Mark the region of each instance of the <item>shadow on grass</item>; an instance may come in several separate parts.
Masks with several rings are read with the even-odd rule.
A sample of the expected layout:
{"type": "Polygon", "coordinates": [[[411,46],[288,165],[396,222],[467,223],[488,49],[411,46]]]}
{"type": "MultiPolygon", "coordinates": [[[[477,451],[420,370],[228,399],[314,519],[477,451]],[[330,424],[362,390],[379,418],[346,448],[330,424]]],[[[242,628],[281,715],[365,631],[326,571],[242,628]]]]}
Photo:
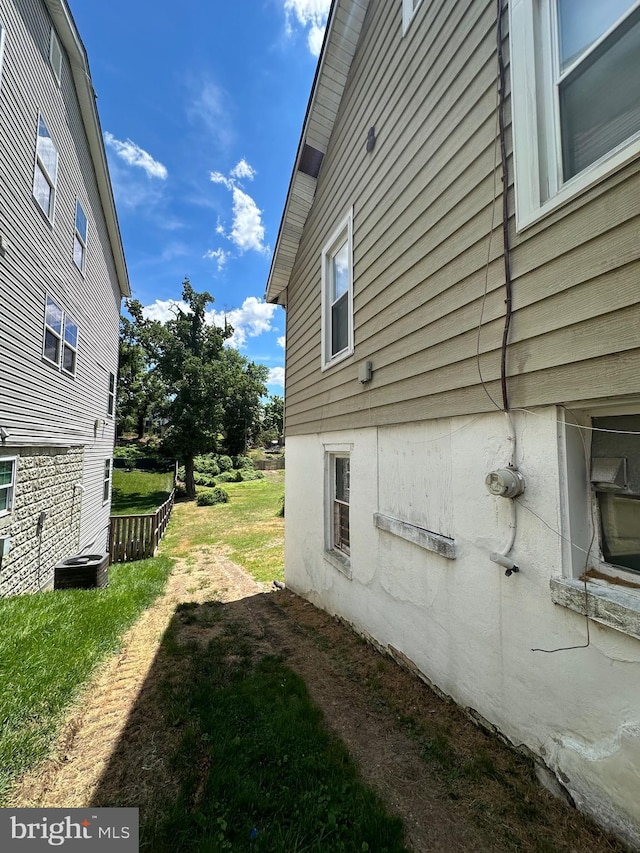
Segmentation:
{"type": "Polygon", "coordinates": [[[288,853],[331,851],[374,851],[378,853],[405,853],[401,821],[388,815],[376,795],[364,785],[344,746],[323,726],[322,715],[310,699],[303,681],[272,653],[247,616],[247,600],[225,604],[213,601],[202,604],[186,603],[178,606],[91,805],[140,807],[141,850],[157,853],[184,851],[282,851],[288,853]]]}
{"type": "Polygon", "coordinates": [[[114,486],[112,493],[112,502],[111,513],[115,515],[138,514],[152,514],[168,500],[170,493],[163,490],[155,491],[150,493],[126,492],[114,486]]]}

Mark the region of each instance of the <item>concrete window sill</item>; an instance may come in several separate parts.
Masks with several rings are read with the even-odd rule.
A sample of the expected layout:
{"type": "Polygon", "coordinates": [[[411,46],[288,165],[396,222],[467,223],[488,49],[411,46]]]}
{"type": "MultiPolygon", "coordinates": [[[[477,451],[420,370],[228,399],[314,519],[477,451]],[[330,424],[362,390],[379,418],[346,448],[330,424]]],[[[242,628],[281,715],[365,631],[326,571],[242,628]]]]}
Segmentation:
{"type": "Polygon", "coordinates": [[[390,533],[408,541],[426,550],[439,554],[448,559],[456,559],[455,540],[437,533],[379,513],[374,513],[374,525],[379,529],[390,533]]]}
{"type": "MultiPolygon", "coordinates": [[[[604,584],[587,582],[587,615],[594,621],[624,633],[640,640],[640,590],[631,589],[612,584],[604,584]]],[[[554,603],[568,608],[585,616],[585,585],[583,581],[571,578],[552,578],[550,583],[552,599],[554,603]]]]}
{"type": "Polygon", "coordinates": [[[351,562],[349,557],[336,550],[325,550],[323,559],[344,574],[347,578],[352,579],[351,562]]]}

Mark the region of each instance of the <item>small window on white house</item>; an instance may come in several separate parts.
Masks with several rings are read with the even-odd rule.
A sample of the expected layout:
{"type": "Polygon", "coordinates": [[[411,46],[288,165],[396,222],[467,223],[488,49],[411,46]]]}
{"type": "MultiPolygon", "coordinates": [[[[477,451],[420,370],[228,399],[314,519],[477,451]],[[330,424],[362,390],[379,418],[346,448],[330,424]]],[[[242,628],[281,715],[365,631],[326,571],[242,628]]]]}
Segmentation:
{"type": "Polygon", "coordinates": [[[43,355],[45,359],[59,367],[62,348],[63,319],[64,315],[62,310],[51,298],[47,297],[46,301],[43,355]]]}
{"type": "Polygon", "coordinates": [[[403,0],[403,36],[407,30],[415,12],[423,0],[403,0]]]}
{"type": "Polygon", "coordinates": [[[349,519],[350,499],[350,456],[331,454],[332,508],[331,539],[331,548],[347,556],[350,556],[350,523],[349,519]]]}
{"type": "Polygon", "coordinates": [[[111,459],[106,459],[104,465],[103,490],[103,504],[108,502],[110,497],[111,485],[111,469],[112,471],[111,459]]]}
{"type": "Polygon", "coordinates": [[[39,117],[33,192],[34,197],[49,220],[53,220],[58,168],[58,152],[42,117],[39,117]]]}
{"type": "Polygon", "coordinates": [[[591,482],[596,495],[599,520],[602,555],[606,563],[616,568],[640,572],[640,414],[594,418],[591,454],[591,482]]]}
{"type": "Polygon", "coordinates": [[[10,458],[2,457],[0,460],[0,516],[5,515],[11,512],[13,504],[16,470],[16,458],[10,458]]]}
{"type": "Polygon", "coordinates": [[[70,375],[75,375],[78,349],[78,326],[70,316],[51,298],[47,296],[46,300],[43,351],[43,358],[70,375]]]}
{"type": "Polygon", "coordinates": [[[82,207],[79,201],[76,202],[75,226],[73,253],[74,263],[81,272],[84,272],[85,268],[87,237],[87,229],[88,225],[86,216],[82,207]]]}
{"type": "Polygon", "coordinates": [[[59,41],[53,27],[51,30],[50,41],[49,60],[58,84],[61,82],[62,57],[62,52],[59,41]]]}
{"type": "Polygon", "coordinates": [[[353,323],[353,238],[352,213],[351,210],[322,251],[322,365],[323,369],[351,354],[354,348],[353,323]]]}
{"type": "Polygon", "coordinates": [[[109,417],[113,417],[115,410],[115,373],[109,373],[108,399],[107,408],[107,413],[109,417]]]}
{"type": "Polygon", "coordinates": [[[514,0],[510,4],[510,21],[513,127],[517,222],[519,228],[526,226],[640,153],[640,1],[635,0],[514,0]]]}
{"type": "Polygon", "coordinates": [[[0,82],[1,84],[2,74],[3,54],[4,48],[5,30],[0,22],[0,82]]]}

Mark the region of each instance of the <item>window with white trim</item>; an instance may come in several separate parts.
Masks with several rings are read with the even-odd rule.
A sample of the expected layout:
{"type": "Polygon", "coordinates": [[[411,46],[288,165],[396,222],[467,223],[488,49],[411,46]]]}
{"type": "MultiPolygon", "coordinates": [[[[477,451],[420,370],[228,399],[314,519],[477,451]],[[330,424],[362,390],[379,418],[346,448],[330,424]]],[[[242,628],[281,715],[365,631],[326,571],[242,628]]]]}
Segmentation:
{"type": "Polygon", "coordinates": [[[104,466],[103,487],[103,504],[107,503],[110,499],[111,485],[111,481],[112,461],[110,458],[105,460],[104,466]]]}
{"type": "Polygon", "coordinates": [[[58,152],[42,116],[39,116],[36,152],[36,162],[34,175],[33,194],[39,205],[49,220],[53,221],[58,168],[58,152]]]}
{"type": "Polygon", "coordinates": [[[422,0],[403,0],[403,35],[405,34],[414,15],[422,0]]]}
{"type": "Polygon", "coordinates": [[[68,374],[75,375],[76,369],[78,345],[78,326],[70,316],[51,298],[47,296],[46,301],[43,347],[43,358],[68,374]]]}
{"type": "Polygon", "coordinates": [[[0,22],[0,85],[1,83],[2,75],[3,55],[4,49],[5,29],[0,22]]]}
{"type": "Polygon", "coordinates": [[[80,201],[76,201],[75,228],[73,250],[73,256],[74,262],[78,269],[84,273],[85,267],[88,222],[80,201]]]}
{"type": "Polygon", "coordinates": [[[330,536],[329,550],[337,551],[349,558],[350,552],[350,456],[345,454],[330,454],[329,460],[330,466],[330,478],[331,488],[330,501],[331,505],[330,536]]]}
{"type": "Polygon", "coordinates": [[[115,410],[115,373],[109,373],[108,397],[107,408],[107,413],[109,417],[113,417],[115,410]]]}
{"type": "Polygon", "coordinates": [[[520,230],[570,199],[640,153],[640,0],[510,0],[510,48],[517,226],[520,230]]]}
{"type": "Polygon", "coordinates": [[[52,26],[50,36],[50,41],[49,60],[58,84],[61,82],[62,58],[62,50],[57,36],[53,27],[52,26]]]}
{"type": "Polygon", "coordinates": [[[353,215],[351,210],[322,250],[322,369],[326,368],[353,353],[354,346],[353,323],[353,215]]]}
{"type": "Polygon", "coordinates": [[[16,473],[17,457],[0,457],[0,516],[6,515],[12,512],[14,495],[16,473]]]}

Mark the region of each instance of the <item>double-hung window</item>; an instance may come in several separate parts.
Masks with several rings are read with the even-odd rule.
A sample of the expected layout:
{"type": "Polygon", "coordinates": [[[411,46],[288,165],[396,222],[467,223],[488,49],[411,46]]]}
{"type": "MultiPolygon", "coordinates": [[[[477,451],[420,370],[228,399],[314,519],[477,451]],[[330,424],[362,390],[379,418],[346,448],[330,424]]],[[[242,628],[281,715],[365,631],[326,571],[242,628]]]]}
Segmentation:
{"type": "Polygon", "coordinates": [[[103,503],[107,503],[110,497],[111,481],[111,476],[112,464],[111,459],[105,459],[104,465],[103,486],[103,503]]]}
{"type": "Polygon", "coordinates": [[[640,0],[510,0],[511,71],[517,225],[521,229],[640,154],[640,0]]]}
{"type": "Polygon", "coordinates": [[[350,552],[350,525],[349,521],[350,497],[350,460],[349,456],[335,454],[331,456],[332,472],[332,548],[348,556],[350,552]]]}
{"type": "Polygon", "coordinates": [[[78,269],[84,273],[85,267],[87,239],[87,229],[88,227],[87,218],[79,201],[76,201],[75,226],[73,250],[73,256],[74,262],[78,269]]]}
{"type": "Polygon", "coordinates": [[[108,397],[107,400],[107,413],[109,417],[113,417],[115,410],[115,373],[109,373],[108,397]]]}
{"type": "Polygon", "coordinates": [[[423,0],[403,0],[403,35],[407,30],[415,12],[422,1],[423,0]]]}
{"type": "Polygon", "coordinates": [[[4,46],[5,30],[0,22],[0,85],[1,83],[3,58],[4,46]]]}
{"type": "Polygon", "coordinates": [[[43,349],[43,356],[45,360],[60,368],[66,373],[75,376],[78,347],[78,326],[70,316],[51,298],[46,297],[43,349]]]}
{"type": "Polygon", "coordinates": [[[13,505],[16,469],[16,458],[12,458],[0,457],[0,516],[5,515],[11,512],[13,505]]]}
{"type": "Polygon", "coordinates": [[[41,115],[38,122],[38,130],[36,152],[36,160],[33,189],[33,195],[41,208],[49,220],[53,220],[58,168],[58,151],[41,115]]]}
{"type": "Polygon", "coordinates": [[[326,368],[339,361],[352,353],[354,348],[353,321],[353,219],[351,210],[324,248],[322,254],[322,369],[326,368]]]}

